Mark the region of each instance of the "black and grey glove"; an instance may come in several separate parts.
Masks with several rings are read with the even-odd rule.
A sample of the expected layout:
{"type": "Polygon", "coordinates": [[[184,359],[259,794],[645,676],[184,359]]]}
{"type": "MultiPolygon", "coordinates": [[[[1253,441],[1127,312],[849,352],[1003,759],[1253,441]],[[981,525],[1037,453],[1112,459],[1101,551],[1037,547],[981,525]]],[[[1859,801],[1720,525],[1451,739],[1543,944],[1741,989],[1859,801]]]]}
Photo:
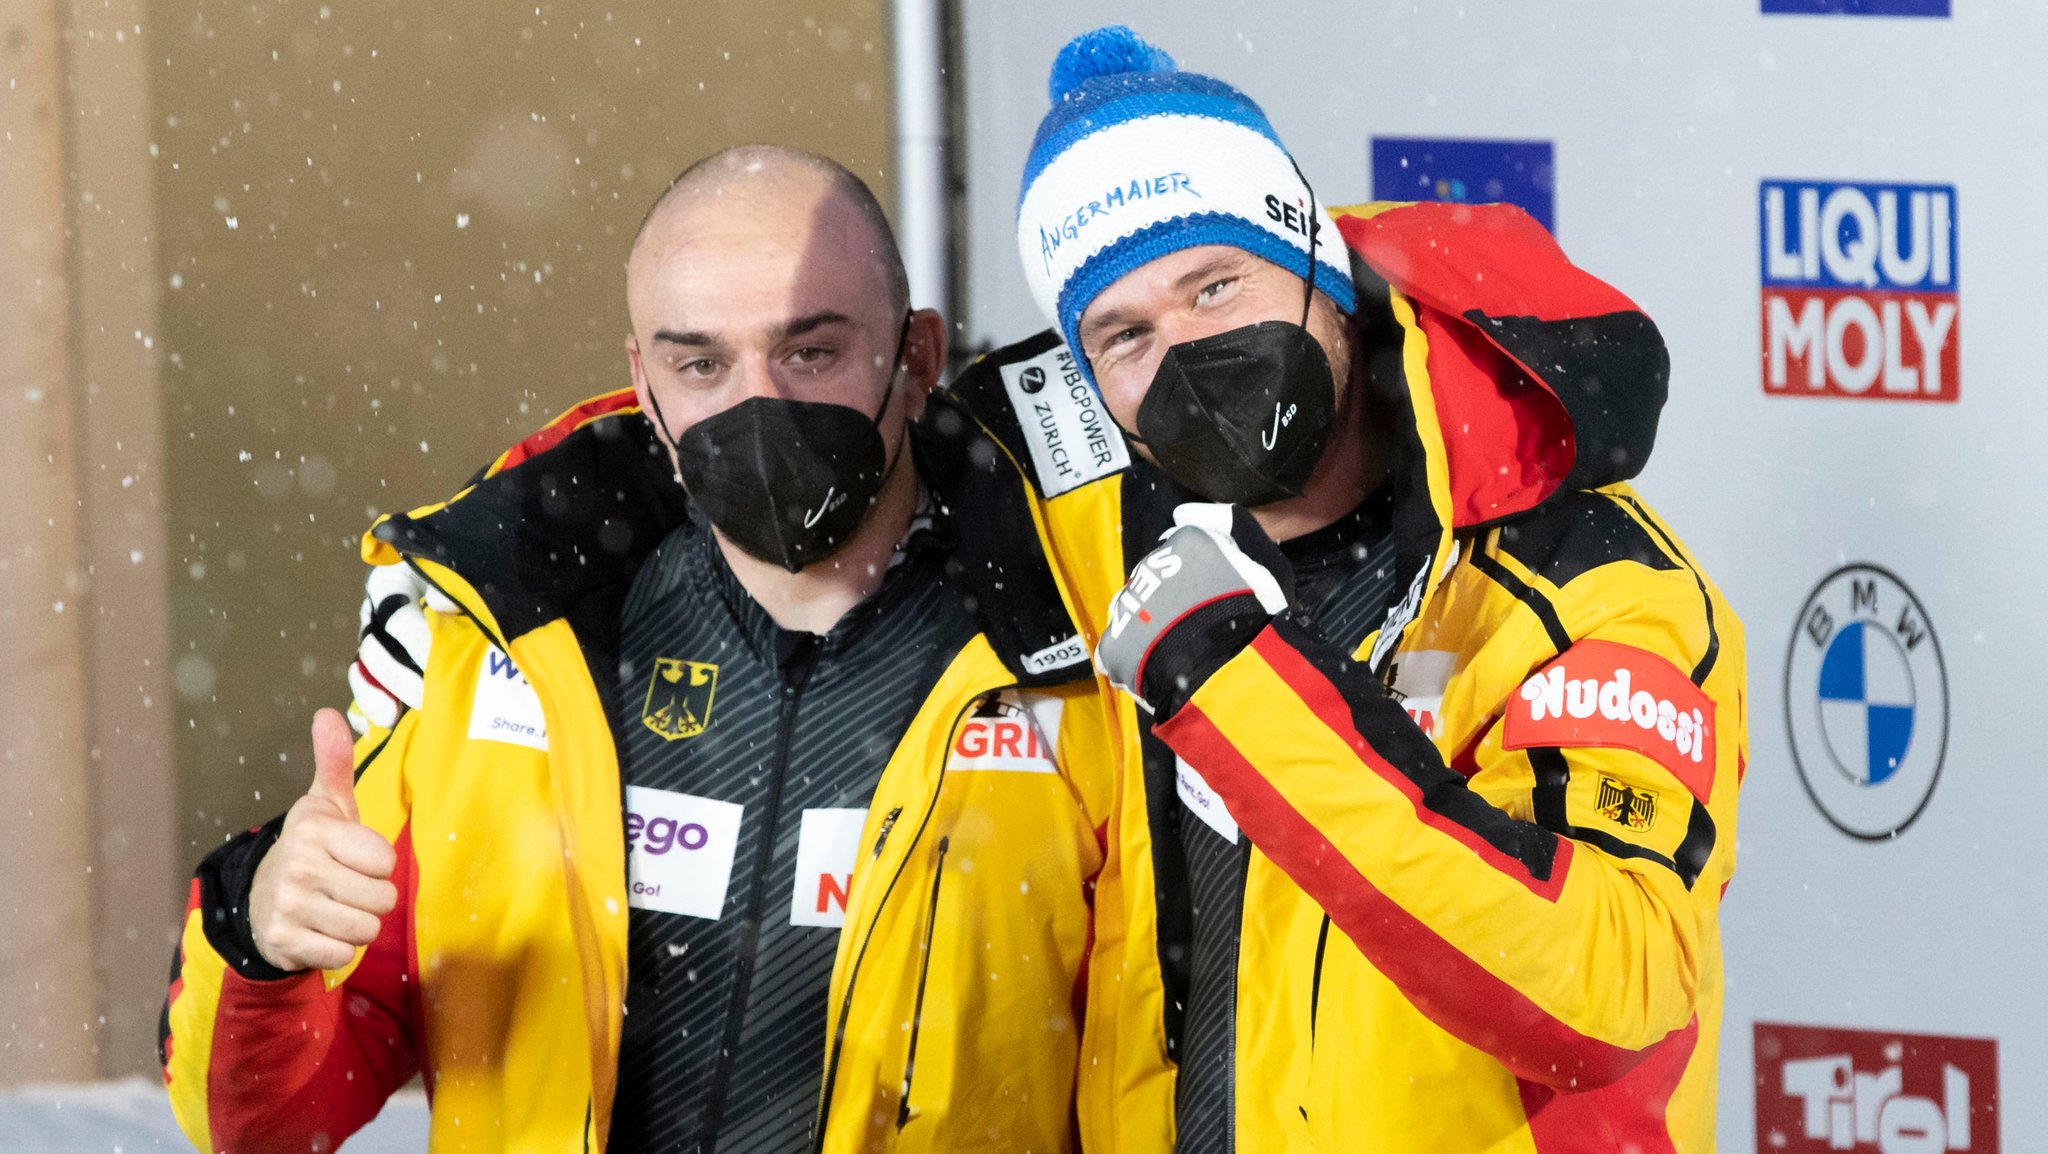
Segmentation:
{"type": "Polygon", "coordinates": [[[1190,502],[1175,509],[1174,525],[1139,563],[1108,609],[1109,625],[1096,650],[1096,665],[1113,685],[1128,693],[1159,721],[1171,716],[1206,679],[1244,648],[1273,617],[1287,609],[1293,597],[1291,566],[1249,513],[1237,506],[1190,502]]]}

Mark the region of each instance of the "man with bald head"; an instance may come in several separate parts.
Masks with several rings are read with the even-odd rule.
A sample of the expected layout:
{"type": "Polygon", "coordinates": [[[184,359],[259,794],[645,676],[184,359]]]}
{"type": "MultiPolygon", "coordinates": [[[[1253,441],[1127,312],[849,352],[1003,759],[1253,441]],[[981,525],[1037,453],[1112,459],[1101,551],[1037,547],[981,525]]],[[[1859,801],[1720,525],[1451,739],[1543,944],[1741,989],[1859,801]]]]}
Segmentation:
{"type": "Polygon", "coordinates": [[[433,1150],[762,1151],[1072,1149],[1081,990],[1108,797],[1105,721],[1079,645],[1045,647],[1068,624],[1049,575],[984,530],[999,517],[961,481],[994,455],[934,405],[946,336],[938,314],[910,308],[894,237],[866,186],[830,160],[758,146],[714,155],[685,171],[650,211],[627,262],[629,389],[586,401],[505,455],[453,500],[381,520],[364,543],[391,592],[366,612],[367,653],[353,676],[371,725],[352,753],[333,710],[314,719],[315,784],[284,817],[229,842],[200,865],[165,1018],[164,1073],[185,1131],[207,1151],[331,1150],[417,1072],[433,1093],[433,1150]],[[454,612],[419,613],[417,587],[454,612]]]}

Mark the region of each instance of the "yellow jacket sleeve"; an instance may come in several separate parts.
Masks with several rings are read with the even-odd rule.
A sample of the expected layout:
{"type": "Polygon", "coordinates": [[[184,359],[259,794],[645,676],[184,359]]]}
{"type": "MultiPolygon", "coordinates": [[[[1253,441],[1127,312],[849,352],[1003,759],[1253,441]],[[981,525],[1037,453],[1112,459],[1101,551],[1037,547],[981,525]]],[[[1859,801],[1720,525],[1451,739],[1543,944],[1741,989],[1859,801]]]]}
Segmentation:
{"type": "Polygon", "coordinates": [[[375,731],[358,744],[357,797],[364,821],[395,842],[399,906],[385,917],[381,934],[351,965],[337,971],[284,973],[258,957],[247,932],[246,902],[256,863],[275,840],[281,819],[243,834],[209,855],[195,873],[162,1023],[159,1054],[174,1114],[197,1150],[246,1154],[332,1148],[375,1116],[386,1099],[420,1070],[421,1006],[411,923],[415,872],[401,799],[399,767],[414,715],[407,714],[392,733],[375,731]]]}
{"type": "MultiPolygon", "coordinates": [[[[1453,766],[1363,663],[1315,639],[1284,616],[1209,679],[1156,732],[1210,784],[1254,843],[1320,904],[1370,961],[1439,1026],[1494,1057],[1520,1078],[1560,1090],[1613,1083],[1691,1022],[1698,987],[1702,917],[1712,917],[1718,888],[1692,892],[1712,842],[1715,759],[1704,744],[1720,729],[1713,700],[1663,656],[1594,631],[1499,682],[1512,689],[1453,766]],[[1681,741],[1680,713],[1694,733],[1681,741]]],[[[1636,641],[1635,626],[1619,619],[1607,632],[1636,641]]]]}

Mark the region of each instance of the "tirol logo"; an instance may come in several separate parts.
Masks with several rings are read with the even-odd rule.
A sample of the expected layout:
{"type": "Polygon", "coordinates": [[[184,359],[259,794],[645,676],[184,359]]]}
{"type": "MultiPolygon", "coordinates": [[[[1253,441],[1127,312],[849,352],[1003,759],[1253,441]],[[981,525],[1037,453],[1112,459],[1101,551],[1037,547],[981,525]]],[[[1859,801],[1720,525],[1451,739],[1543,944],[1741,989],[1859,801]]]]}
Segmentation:
{"type": "Polygon", "coordinates": [[[1996,1154],[1999,1150],[1997,1046],[1994,1040],[1759,1023],[1754,1023],[1756,1150],[1789,1154],[1829,1154],[1841,1151],[1863,1151],[1872,1154],[1944,1154],[1955,1151],[1996,1154]]]}
{"type": "Polygon", "coordinates": [[[1863,184],[1768,180],[1760,188],[1763,388],[1768,395],[1953,402],[1959,397],[1959,319],[1956,192],[1950,185],[1863,184]]]}
{"type": "Polygon", "coordinates": [[[643,709],[643,724],[653,732],[670,741],[697,736],[708,726],[719,669],[715,664],[667,658],[657,658],[643,709]]]}
{"type": "Polygon", "coordinates": [[[1854,838],[1878,841],[1902,833],[1927,805],[1943,765],[1948,725],[1948,690],[1940,647],[1924,610],[1911,591],[1892,573],[1871,564],[1852,564],[1830,574],[1807,598],[1795,626],[1785,673],[1785,706],[1793,758],[1807,791],[1828,821],[1854,838]]]}
{"type": "Polygon", "coordinates": [[[1525,141],[1375,137],[1371,143],[1372,188],[1375,200],[1475,203],[1507,202],[1521,208],[1554,233],[1555,179],[1554,149],[1550,141],[1525,141]]]}
{"type": "MultiPolygon", "coordinates": [[[[1687,676],[1662,657],[1634,647],[1600,640],[1581,640],[1529,678],[1506,711],[1502,745],[1508,749],[1547,747],[1599,747],[1631,749],[1661,764],[1701,800],[1709,799],[1715,768],[1715,719],[1713,702],[1687,676]]],[[[1646,829],[1654,819],[1656,798],[1639,794],[1609,799],[1603,787],[1599,807],[1629,828],[1646,829]]]]}
{"type": "Polygon", "coordinates": [[[1762,14],[1895,16],[1906,17],[1950,17],[1952,0],[1762,0],[1762,14]]]}

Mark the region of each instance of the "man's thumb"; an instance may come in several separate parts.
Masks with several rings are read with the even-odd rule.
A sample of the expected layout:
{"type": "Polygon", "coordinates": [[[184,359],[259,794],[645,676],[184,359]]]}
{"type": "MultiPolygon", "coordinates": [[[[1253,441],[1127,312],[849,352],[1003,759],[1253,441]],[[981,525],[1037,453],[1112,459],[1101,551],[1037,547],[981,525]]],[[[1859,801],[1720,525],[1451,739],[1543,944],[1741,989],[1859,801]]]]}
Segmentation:
{"type": "Polygon", "coordinates": [[[315,777],[310,793],[333,802],[352,820],[359,820],[354,791],[354,764],[352,735],[347,723],[339,711],[324,707],[315,714],[311,729],[315,767],[315,777]]]}

